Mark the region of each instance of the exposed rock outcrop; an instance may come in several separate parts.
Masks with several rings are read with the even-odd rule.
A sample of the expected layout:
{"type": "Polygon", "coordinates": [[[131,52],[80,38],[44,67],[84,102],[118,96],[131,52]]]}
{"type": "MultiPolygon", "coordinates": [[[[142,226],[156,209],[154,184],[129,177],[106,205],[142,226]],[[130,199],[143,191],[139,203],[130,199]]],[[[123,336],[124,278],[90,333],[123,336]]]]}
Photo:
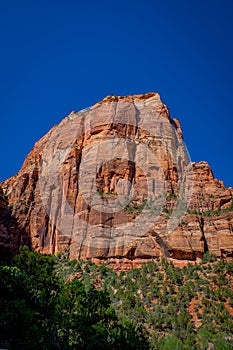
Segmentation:
{"type": "Polygon", "coordinates": [[[171,119],[168,108],[163,104],[157,92],[147,94],[122,97],[116,96],[109,96],[89,109],[72,113],[40,140],[36,144],[27,157],[19,173],[1,184],[0,201],[0,245],[14,252],[19,244],[25,243],[31,246],[33,250],[44,253],[57,253],[68,249],[71,258],[92,259],[96,262],[107,260],[118,267],[121,262],[130,266],[158,256],[165,256],[178,259],[195,259],[202,256],[205,251],[209,251],[219,256],[233,256],[233,221],[232,188],[225,188],[223,182],[215,179],[207,162],[191,163],[187,154],[180,125],[178,119],[171,119]]]}

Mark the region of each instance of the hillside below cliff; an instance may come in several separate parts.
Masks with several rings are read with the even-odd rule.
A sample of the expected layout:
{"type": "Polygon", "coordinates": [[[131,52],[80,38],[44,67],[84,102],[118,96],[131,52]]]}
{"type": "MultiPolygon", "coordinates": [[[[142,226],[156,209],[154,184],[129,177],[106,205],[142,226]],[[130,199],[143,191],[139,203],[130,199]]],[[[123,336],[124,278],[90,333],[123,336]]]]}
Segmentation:
{"type": "Polygon", "coordinates": [[[71,113],[35,144],[18,173],[0,184],[0,252],[2,256],[16,253],[20,245],[27,245],[36,252],[57,254],[68,250],[70,258],[90,259],[97,264],[107,260],[115,268],[122,266],[127,269],[157,257],[194,260],[202,257],[206,251],[220,257],[233,257],[233,189],[225,187],[223,182],[214,178],[211,168],[206,162],[191,162],[187,153],[179,121],[171,118],[168,109],[156,92],[141,95],[125,96],[109,96],[88,109],[71,113]]]}

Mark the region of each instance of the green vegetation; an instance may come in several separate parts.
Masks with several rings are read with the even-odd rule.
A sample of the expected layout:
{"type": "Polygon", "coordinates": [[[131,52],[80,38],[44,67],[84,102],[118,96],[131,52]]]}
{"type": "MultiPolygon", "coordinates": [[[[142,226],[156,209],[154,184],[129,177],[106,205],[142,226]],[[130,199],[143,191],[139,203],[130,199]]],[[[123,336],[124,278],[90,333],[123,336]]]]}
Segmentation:
{"type": "Polygon", "coordinates": [[[161,208],[155,206],[155,204],[153,201],[153,200],[144,199],[140,202],[131,201],[124,207],[124,211],[131,214],[136,213],[140,213],[144,210],[150,216],[160,215],[161,213],[161,208]]]}
{"type": "Polygon", "coordinates": [[[106,199],[110,199],[118,196],[117,195],[117,194],[113,192],[109,191],[108,192],[104,192],[102,189],[98,189],[97,192],[98,195],[106,199]]]}
{"type": "Polygon", "coordinates": [[[131,201],[124,209],[124,211],[131,214],[136,212],[140,212],[145,208],[146,204],[146,200],[145,199],[142,203],[138,203],[131,201]]]}
{"type": "MultiPolygon", "coordinates": [[[[133,349],[148,349],[148,342],[139,327],[134,327],[132,323],[125,319],[120,320],[112,305],[108,292],[103,289],[96,289],[92,284],[83,282],[76,278],[67,280],[61,277],[55,268],[57,258],[30,252],[25,246],[16,257],[13,264],[1,264],[0,269],[0,346],[9,350],[20,349],[24,350],[31,349],[133,349]]],[[[69,263],[65,261],[64,266],[75,267],[74,262],[69,263]]]]}
{"type": "Polygon", "coordinates": [[[219,208],[215,210],[197,211],[199,210],[187,210],[188,215],[189,214],[193,214],[198,215],[205,217],[218,216],[224,213],[226,213],[233,210],[233,199],[231,203],[228,207],[224,209],[219,208]]]}
{"type": "Polygon", "coordinates": [[[167,195],[166,199],[170,199],[177,198],[177,195],[175,193],[171,193],[167,195]]]}
{"type": "Polygon", "coordinates": [[[189,264],[180,269],[164,258],[144,264],[139,270],[135,268],[127,272],[116,273],[105,264],[98,266],[89,261],[68,260],[68,254],[58,256],[44,255],[29,252],[27,248],[22,248],[12,264],[1,263],[0,271],[0,346],[9,349],[144,349],[188,349],[200,350],[209,349],[233,349],[233,263],[218,259],[207,252],[200,264],[189,264]]]}
{"type": "Polygon", "coordinates": [[[104,194],[103,190],[99,189],[98,188],[97,193],[98,195],[103,196],[104,194]]]}
{"type": "Polygon", "coordinates": [[[219,209],[213,210],[209,210],[201,212],[202,211],[192,210],[187,210],[188,214],[193,214],[205,217],[218,216],[225,211],[223,209],[222,211],[219,207],[219,209]]]}

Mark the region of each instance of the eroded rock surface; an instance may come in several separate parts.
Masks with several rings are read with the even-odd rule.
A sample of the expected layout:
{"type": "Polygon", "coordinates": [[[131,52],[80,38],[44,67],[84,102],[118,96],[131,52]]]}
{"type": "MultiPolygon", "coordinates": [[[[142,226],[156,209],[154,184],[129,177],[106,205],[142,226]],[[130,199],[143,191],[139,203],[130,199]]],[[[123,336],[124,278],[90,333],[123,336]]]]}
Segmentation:
{"type": "Polygon", "coordinates": [[[122,264],[130,267],[157,256],[165,256],[177,259],[195,259],[201,257],[206,250],[218,256],[232,256],[233,250],[232,230],[233,222],[232,188],[225,188],[224,183],[215,179],[209,165],[205,162],[191,163],[186,152],[179,120],[170,118],[169,110],[162,102],[157,92],[123,97],[109,96],[89,109],[72,113],[40,140],[36,144],[27,157],[19,173],[1,184],[0,201],[0,247],[15,252],[19,244],[29,244],[33,250],[44,253],[55,253],[69,250],[70,258],[92,259],[96,262],[109,261],[117,268],[122,264]]]}

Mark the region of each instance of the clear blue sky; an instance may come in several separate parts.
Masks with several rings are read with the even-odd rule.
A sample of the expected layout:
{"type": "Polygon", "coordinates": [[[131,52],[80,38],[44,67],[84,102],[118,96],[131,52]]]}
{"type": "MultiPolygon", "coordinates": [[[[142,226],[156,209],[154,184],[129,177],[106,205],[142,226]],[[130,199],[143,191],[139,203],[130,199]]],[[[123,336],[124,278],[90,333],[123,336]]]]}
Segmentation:
{"type": "Polygon", "coordinates": [[[172,116],[180,119],[189,152],[193,161],[208,160],[216,177],[223,180],[227,186],[233,186],[232,138],[233,128],[232,102],[233,98],[233,0],[155,0],[81,1],[77,0],[55,1],[19,1],[0,1],[0,33],[1,37],[0,78],[1,133],[0,144],[0,181],[17,172],[34,143],[71,111],[83,109],[110,94],[121,95],[157,91],[168,106],[172,116]]]}

